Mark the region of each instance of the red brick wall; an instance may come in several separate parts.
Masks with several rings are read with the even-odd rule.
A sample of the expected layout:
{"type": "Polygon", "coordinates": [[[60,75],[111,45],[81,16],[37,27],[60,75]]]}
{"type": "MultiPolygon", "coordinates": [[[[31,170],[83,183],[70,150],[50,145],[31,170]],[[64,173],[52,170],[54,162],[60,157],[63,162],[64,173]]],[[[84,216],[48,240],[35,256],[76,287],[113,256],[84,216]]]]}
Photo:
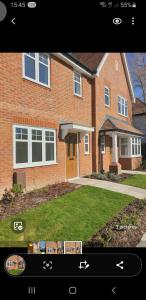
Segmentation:
{"type": "MultiPolygon", "coordinates": [[[[132,103],[131,96],[129,90],[121,57],[120,53],[111,53],[108,57],[100,72],[99,77],[96,77],[96,91],[95,96],[96,118],[96,142],[98,138],[99,131],[105,119],[105,116],[108,115],[115,117],[119,119],[128,121],[130,124],[132,121],[132,103]],[[124,96],[128,103],[128,118],[118,114],[118,95],[124,96]],[[110,88],[110,107],[106,107],[104,101],[104,87],[107,86],[110,88]],[[118,63],[118,71],[116,71],[115,66],[115,61],[119,62],[118,63]]],[[[109,148],[108,147],[106,153],[104,156],[104,163],[105,171],[108,171],[111,160],[111,156],[109,152],[109,148]]],[[[97,147],[96,151],[96,166],[94,163],[94,170],[99,170],[99,147],[97,147]]]]}
{"type": "Polygon", "coordinates": [[[142,162],[142,158],[140,157],[135,157],[131,158],[120,158],[119,161],[123,170],[134,170],[138,168],[140,166],[142,162]]]}
{"type": "MultiPolygon", "coordinates": [[[[0,91],[1,95],[0,118],[0,134],[1,138],[0,149],[0,155],[2,163],[0,165],[0,192],[2,193],[5,187],[9,188],[12,186],[13,166],[12,126],[14,124],[20,124],[31,125],[49,128],[55,128],[58,134],[60,120],[61,121],[72,122],[92,126],[91,113],[91,81],[84,76],[82,76],[83,88],[83,97],[74,96],[73,89],[73,69],[53,56],[51,58],[51,87],[48,88],[32,82],[26,79],[22,78],[22,53],[0,53],[0,91]]],[[[57,164],[55,165],[29,168],[25,168],[26,175],[27,189],[29,189],[46,185],[46,184],[65,180],[65,155],[66,155],[64,142],[57,140],[57,164]]],[[[83,152],[83,139],[80,146],[81,149],[80,154],[81,158],[80,169],[80,175],[86,174],[91,171],[92,158],[90,154],[87,160],[83,152]]]]}

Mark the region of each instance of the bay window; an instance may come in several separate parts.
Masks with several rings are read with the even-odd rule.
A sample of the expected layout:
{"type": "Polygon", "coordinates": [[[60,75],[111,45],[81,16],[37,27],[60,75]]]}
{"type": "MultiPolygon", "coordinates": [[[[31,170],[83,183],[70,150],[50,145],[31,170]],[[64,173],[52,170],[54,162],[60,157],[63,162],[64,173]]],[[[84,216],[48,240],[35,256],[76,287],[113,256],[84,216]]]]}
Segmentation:
{"type": "Polygon", "coordinates": [[[120,154],[121,156],[132,157],[137,156],[141,156],[141,138],[137,137],[126,137],[128,138],[122,137],[124,138],[120,138],[120,154]]]}
{"type": "Polygon", "coordinates": [[[53,129],[36,128],[24,126],[14,125],[14,167],[17,168],[29,167],[45,165],[56,163],[56,131],[53,129]]]}
{"type": "Polygon", "coordinates": [[[132,140],[132,156],[141,156],[141,138],[135,137],[133,137],[132,140]]]}
{"type": "Polygon", "coordinates": [[[30,80],[45,86],[50,86],[50,72],[49,57],[47,54],[43,53],[24,53],[23,56],[23,77],[30,80]]]}
{"type": "Polygon", "coordinates": [[[120,143],[121,149],[120,148],[121,153],[121,156],[128,156],[128,138],[121,138],[120,142],[122,143],[120,143]]]}

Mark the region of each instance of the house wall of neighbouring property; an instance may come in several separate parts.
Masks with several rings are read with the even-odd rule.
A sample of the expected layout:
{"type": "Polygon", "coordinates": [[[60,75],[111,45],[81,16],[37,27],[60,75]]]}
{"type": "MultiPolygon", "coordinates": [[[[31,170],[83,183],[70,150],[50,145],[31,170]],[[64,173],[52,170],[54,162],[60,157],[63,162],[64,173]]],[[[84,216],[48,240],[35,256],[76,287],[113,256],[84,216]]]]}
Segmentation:
{"type": "MultiPolygon", "coordinates": [[[[5,188],[12,188],[13,174],[15,170],[13,166],[13,139],[12,132],[13,124],[35,126],[56,129],[57,137],[57,164],[48,166],[35,167],[20,169],[20,172],[24,171],[26,174],[26,180],[27,190],[44,186],[48,184],[64,181],[66,172],[66,149],[64,141],[60,140],[58,136],[59,132],[59,122],[63,121],[84,124],[87,126],[92,126],[91,113],[91,81],[86,77],[82,75],[82,83],[83,97],[74,96],[73,87],[73,69],[55,57],[51,55],[51,84],[50,88],[42,86],[22,77],[22,53],[0,53],[0,91],[1,95],[0,118],[0,134],[1,138],[0,147],[0,155],[1,159],[0,168],[0,193],[2,194],[5,188]]],[[[84,154],[84,142],[83,137],[79,146],[80,171],[80,175],[90,174],[92,170],[92,145],[90,145],[90,153],[88,156],[84,154]]]]}
{"type": "Polygon", "coordinates": [[[133,115],[133,125],[141,131],[143,132],[144,136],[142,140],[143,141],[141,142],[146,144],[146,114],[141,114],[139,115],[133,115]]]}
{"type": "MultiPolygon", "coordinates": [[[[94,91],[93,91],[95,103],[94,102],[94,107],[96,107],[96,119],[92,126],[96,126],[96,136],[94,136],[94,140],[96,140],[96,150],[94,146],[94,151],[96,154],[96,162],[94,159],[93,170],[98,172],[100,169],[99,156],[100,158],[98,141],[99,135],[99,131],[101,127],[104,122],[106,115],[117,118],[120,120],[128,121],[129,124],[132,124],[132,102],[130,93],[125,73],[123,64],[120,53],[111,53],[108,57],[100,72],[99,77],[96,77],[95,82],[94,91]],[[128,117],[122,116],[118,114],[118,95],[123,96],[128,102],[128,117]],[[106,107],[104,101],[104,87],[107,86],[110,88],[110,107],[106,107]],[[118,62],[118,72],[115,67],[118,62]]],[[[107,146],[105,154],[103,155],[104,165],[105,171],[108,171],[112,158],[112,154],[109,148],[109,144],[107,142],[107,146]]]]}
{"type": "Polygon", "coordinates": [[[143,132],[144,136],[142,139],[142,155],[145,160],[146,158],[146,114],[140,114],[138,115],[133,115],[133,125],[137,128],[143,132]]]}

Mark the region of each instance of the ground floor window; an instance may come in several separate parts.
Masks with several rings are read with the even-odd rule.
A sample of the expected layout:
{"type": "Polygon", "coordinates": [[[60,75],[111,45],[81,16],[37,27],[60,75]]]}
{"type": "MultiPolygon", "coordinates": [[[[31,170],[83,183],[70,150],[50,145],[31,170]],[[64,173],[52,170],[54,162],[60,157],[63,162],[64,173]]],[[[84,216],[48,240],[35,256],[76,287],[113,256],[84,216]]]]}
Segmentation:
{"type": "Polygon", "coordinates": [[[56,161],[56,132],[54,129],[40,128],[39,128],[24,126],[15,125],[14,128],[14,136],[13,140],[14,148],[14,166],[15,168],[20,167],[28,167],[45,165],[55,163],[56,161]]]}
{"type": "Polygon", "coordinates": [[[101,136],[100,139],[100,147],[101,153],[105,153],[105,136],[101,136]]]}
{"type": "Polygon", "coordinates": [[[89,154],[89,134],[85,134],[84,141],[84,152],[85,154],[89,154]]]}
{"type": "Polygon", "coordinates": [[[141,156],[141,138],[133,137],[132,140],[132,155],[135,156],[141,156]]]}
{"type": "Polygon", "coordinates": [[[120,155],[123,156],[129,157],[136,156],[141,156],[141,138],[137,137],[131,137],[123,138],[125,137],[121,138],[120,139],[120,155]]]}
{"type": "Polygon", "coordinates": [[[121,156],[128,156],[128,138],[121,138],[121,156]]]}

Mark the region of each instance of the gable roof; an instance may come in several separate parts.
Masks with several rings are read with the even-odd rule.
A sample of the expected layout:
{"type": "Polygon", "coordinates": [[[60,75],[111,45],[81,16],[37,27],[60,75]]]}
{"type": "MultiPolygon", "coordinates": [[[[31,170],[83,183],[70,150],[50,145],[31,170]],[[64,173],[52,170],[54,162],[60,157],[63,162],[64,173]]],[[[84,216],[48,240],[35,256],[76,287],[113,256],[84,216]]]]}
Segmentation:
{"type": "Polygon", "coordinates": [[[106,53],[77,53],[75,52],[69,55],[71,59],[73,59],[78,63],[79,63],[83,66],[84,66],[92,73],[96,74],[97,69],[105,54],[106,53]]]}
{"type": "Polygon", "coordinates": [[[117,131],[124,132],[137,135],[142,136],[143,136],[143,133],[139,130],[125,121],[117,119],[113,117],[107,117],[107,118],[104,122],[101,128],[100,127],[100,131],[117,131]]]}
{"type": "Polygon", "coordinates": [[[135,115],[146,114],[146,103],[142,102],[140,99],[136,98],[136,102],[132,104],[132,111],[133,115],[135,115]]]}
{"type": "MultiPolygon", "coordinates": [[[[74,52],[75,53],[54,53],[54,55],[73,67],[76,70],[86,75],[91,78],[94,78],[95,76],[99,76],[101,70],[107,58],[110,53],[101,53],[97,52],[91,53],[86,52],[82,53],[78,53],[74,52]]],[[[132,100],[135,102],[135,98],[133,88],[129,71],[126,57],[125,53],[121,53],[120,52],[127,81],[132,100]]]]}

